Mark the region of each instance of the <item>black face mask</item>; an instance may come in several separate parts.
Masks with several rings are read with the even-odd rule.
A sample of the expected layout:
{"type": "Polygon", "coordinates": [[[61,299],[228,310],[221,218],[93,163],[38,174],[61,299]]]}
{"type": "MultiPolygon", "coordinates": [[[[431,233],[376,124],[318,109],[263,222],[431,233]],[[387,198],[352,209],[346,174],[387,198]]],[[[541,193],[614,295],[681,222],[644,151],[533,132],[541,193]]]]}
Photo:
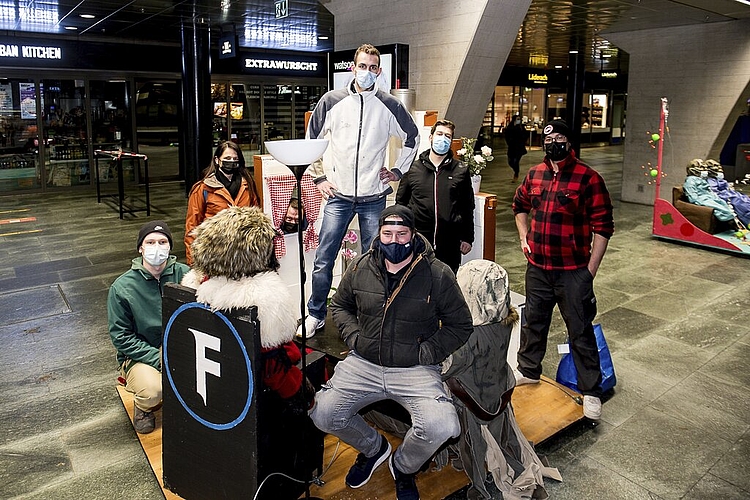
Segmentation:
{"type": "Polygon", "coordinates": [[[380,240],[377,240],[380,248],[385,258],[393,264],[397,264],[402,262],[408,258],[412,253],[413,251],[412,240],[405,244],[401,244],[394,242],[387,244],[382,243],[380,240]]]}
{"type": "Polygon", "coordinates": [[[296,233],[298,229],[298,225],[297,223],[287,222],[283,222],[282,227],[282,231],[287,234],[292,233],[296,233]]]}
{"type": "Polygon", "coordinates": [[[569,154],[568,149],[568,142],[564,143],[552,142],[553,143],[544,144],[544,150],[547,157],[553,161],[560,161],[566,158],[569,154]]]}
{"type": "Polygon", "coordinates": [[[224,173],[229,174],[234,174],[239,170],[240,166],[240,161],[220,161],[220,168],[224,173]]]}

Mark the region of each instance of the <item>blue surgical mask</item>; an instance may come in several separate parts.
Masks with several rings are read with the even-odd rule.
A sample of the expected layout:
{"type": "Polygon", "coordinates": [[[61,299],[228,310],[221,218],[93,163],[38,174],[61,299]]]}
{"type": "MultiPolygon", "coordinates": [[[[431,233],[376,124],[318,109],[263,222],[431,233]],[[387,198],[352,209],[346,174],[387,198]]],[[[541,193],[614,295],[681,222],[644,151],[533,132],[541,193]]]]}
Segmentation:
{"type": "Polygon", "coordinates": [[[356,69],[356,81],[358,85],[362,90],[366,90],[373,86],[375,83],[377,75],[367,70],[356,69]]]}
{"type": "Polygon", "coordinates": [[[442,135],[438,135],[433,137],[432,144],[432,148],[435,153],[439,155],[443,155],[447,153],[450,148],[451,141],[446,136],[442,135]]]}
{"type": "Polygon", "coordinates": [[[394,242],[387,244],[382,243],[380,240],[376,240],[379,247],[385,258],[393,264],[397,264],[402,262],[408,258],[413,252],[412,242],[410,241],[405,244],[401,244],[394,242]]]}

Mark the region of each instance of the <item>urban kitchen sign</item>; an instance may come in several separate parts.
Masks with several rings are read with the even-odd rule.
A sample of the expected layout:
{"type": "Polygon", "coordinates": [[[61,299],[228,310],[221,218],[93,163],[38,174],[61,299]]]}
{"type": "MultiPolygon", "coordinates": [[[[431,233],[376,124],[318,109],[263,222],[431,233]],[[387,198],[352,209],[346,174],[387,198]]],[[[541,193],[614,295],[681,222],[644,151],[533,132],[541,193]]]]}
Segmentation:
{"type": "Polygon", "coordinates": [[[25,59],[62,59],[62,48],[58,47],[27,45],[7,44],[0,44],[0,58],[25,59]]]}

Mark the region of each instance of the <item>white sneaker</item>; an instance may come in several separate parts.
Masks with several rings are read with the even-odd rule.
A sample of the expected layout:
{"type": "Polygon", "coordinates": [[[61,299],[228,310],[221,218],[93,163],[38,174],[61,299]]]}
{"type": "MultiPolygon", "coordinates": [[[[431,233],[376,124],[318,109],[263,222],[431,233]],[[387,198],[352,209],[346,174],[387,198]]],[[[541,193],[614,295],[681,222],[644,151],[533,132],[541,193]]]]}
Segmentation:
{"type": "MultiPolygon", "coordinates": [[[[306,316],[304,325],[305,327],[306,338],[312,338],[316,333],[320,329],[324,327],[325,323],[325,319],[318,319],[310,315],[306,316]]],[[[296,332],[296,336],[302,338],[302,324],[300,324],[296,332]]]]}
{"type": "Polygon", "coordinates": [[[534,379],[524,376],[520,371],[514,370],[514,374],[516,381],[516,386],[523,385],[532,384],[536,384],[540,383],[540,379],[534,379]]]}
{"type": "Polygon", "coordinates": [[[591,420],[598,421],[601,417],[601,411],[602,407],[600,398],[594,396],[584,395],[583,402],[583,413],[585,417],[591,420]]]}

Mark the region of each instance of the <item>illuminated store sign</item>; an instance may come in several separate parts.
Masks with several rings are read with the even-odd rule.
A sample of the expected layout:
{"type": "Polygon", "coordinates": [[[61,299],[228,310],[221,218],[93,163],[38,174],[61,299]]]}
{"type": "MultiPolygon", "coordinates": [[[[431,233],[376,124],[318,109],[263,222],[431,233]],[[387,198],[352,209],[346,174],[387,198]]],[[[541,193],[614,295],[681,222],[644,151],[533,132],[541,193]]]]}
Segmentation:
{"type": "Polygon", "coordinates": [[[615,71],[601,71],[600,74],[602,78],[616,78],[618,77],[618,73],[615,71]]]}
{"type": "Polygon", "coordinates": [[[353,61],[343,61],[339,62],[333,63],[333,70],[336,71],[349,71],[354,65],[353,61]]]}
{"type": "Polygon", "coordinates": [[[318,67],[318,62],[293,61],[258,59],[249,59],[245,59],[245,68],[270,69],[301,71],[317,71],[318,67]]]}
{"type": "Polygon", "coordinates": [[[548,76],[545,74],[529,73],[528,76],[528,80],[531,82],[538,84],[547,84],[548,82],[548,76]]]}
{"type": "Polygon", "coordinates": [[[0,57],[3,57],[19,59],[62,59],[62,49],[58,47],[22,45],[10,44],[0,44],[0,57]]]}

